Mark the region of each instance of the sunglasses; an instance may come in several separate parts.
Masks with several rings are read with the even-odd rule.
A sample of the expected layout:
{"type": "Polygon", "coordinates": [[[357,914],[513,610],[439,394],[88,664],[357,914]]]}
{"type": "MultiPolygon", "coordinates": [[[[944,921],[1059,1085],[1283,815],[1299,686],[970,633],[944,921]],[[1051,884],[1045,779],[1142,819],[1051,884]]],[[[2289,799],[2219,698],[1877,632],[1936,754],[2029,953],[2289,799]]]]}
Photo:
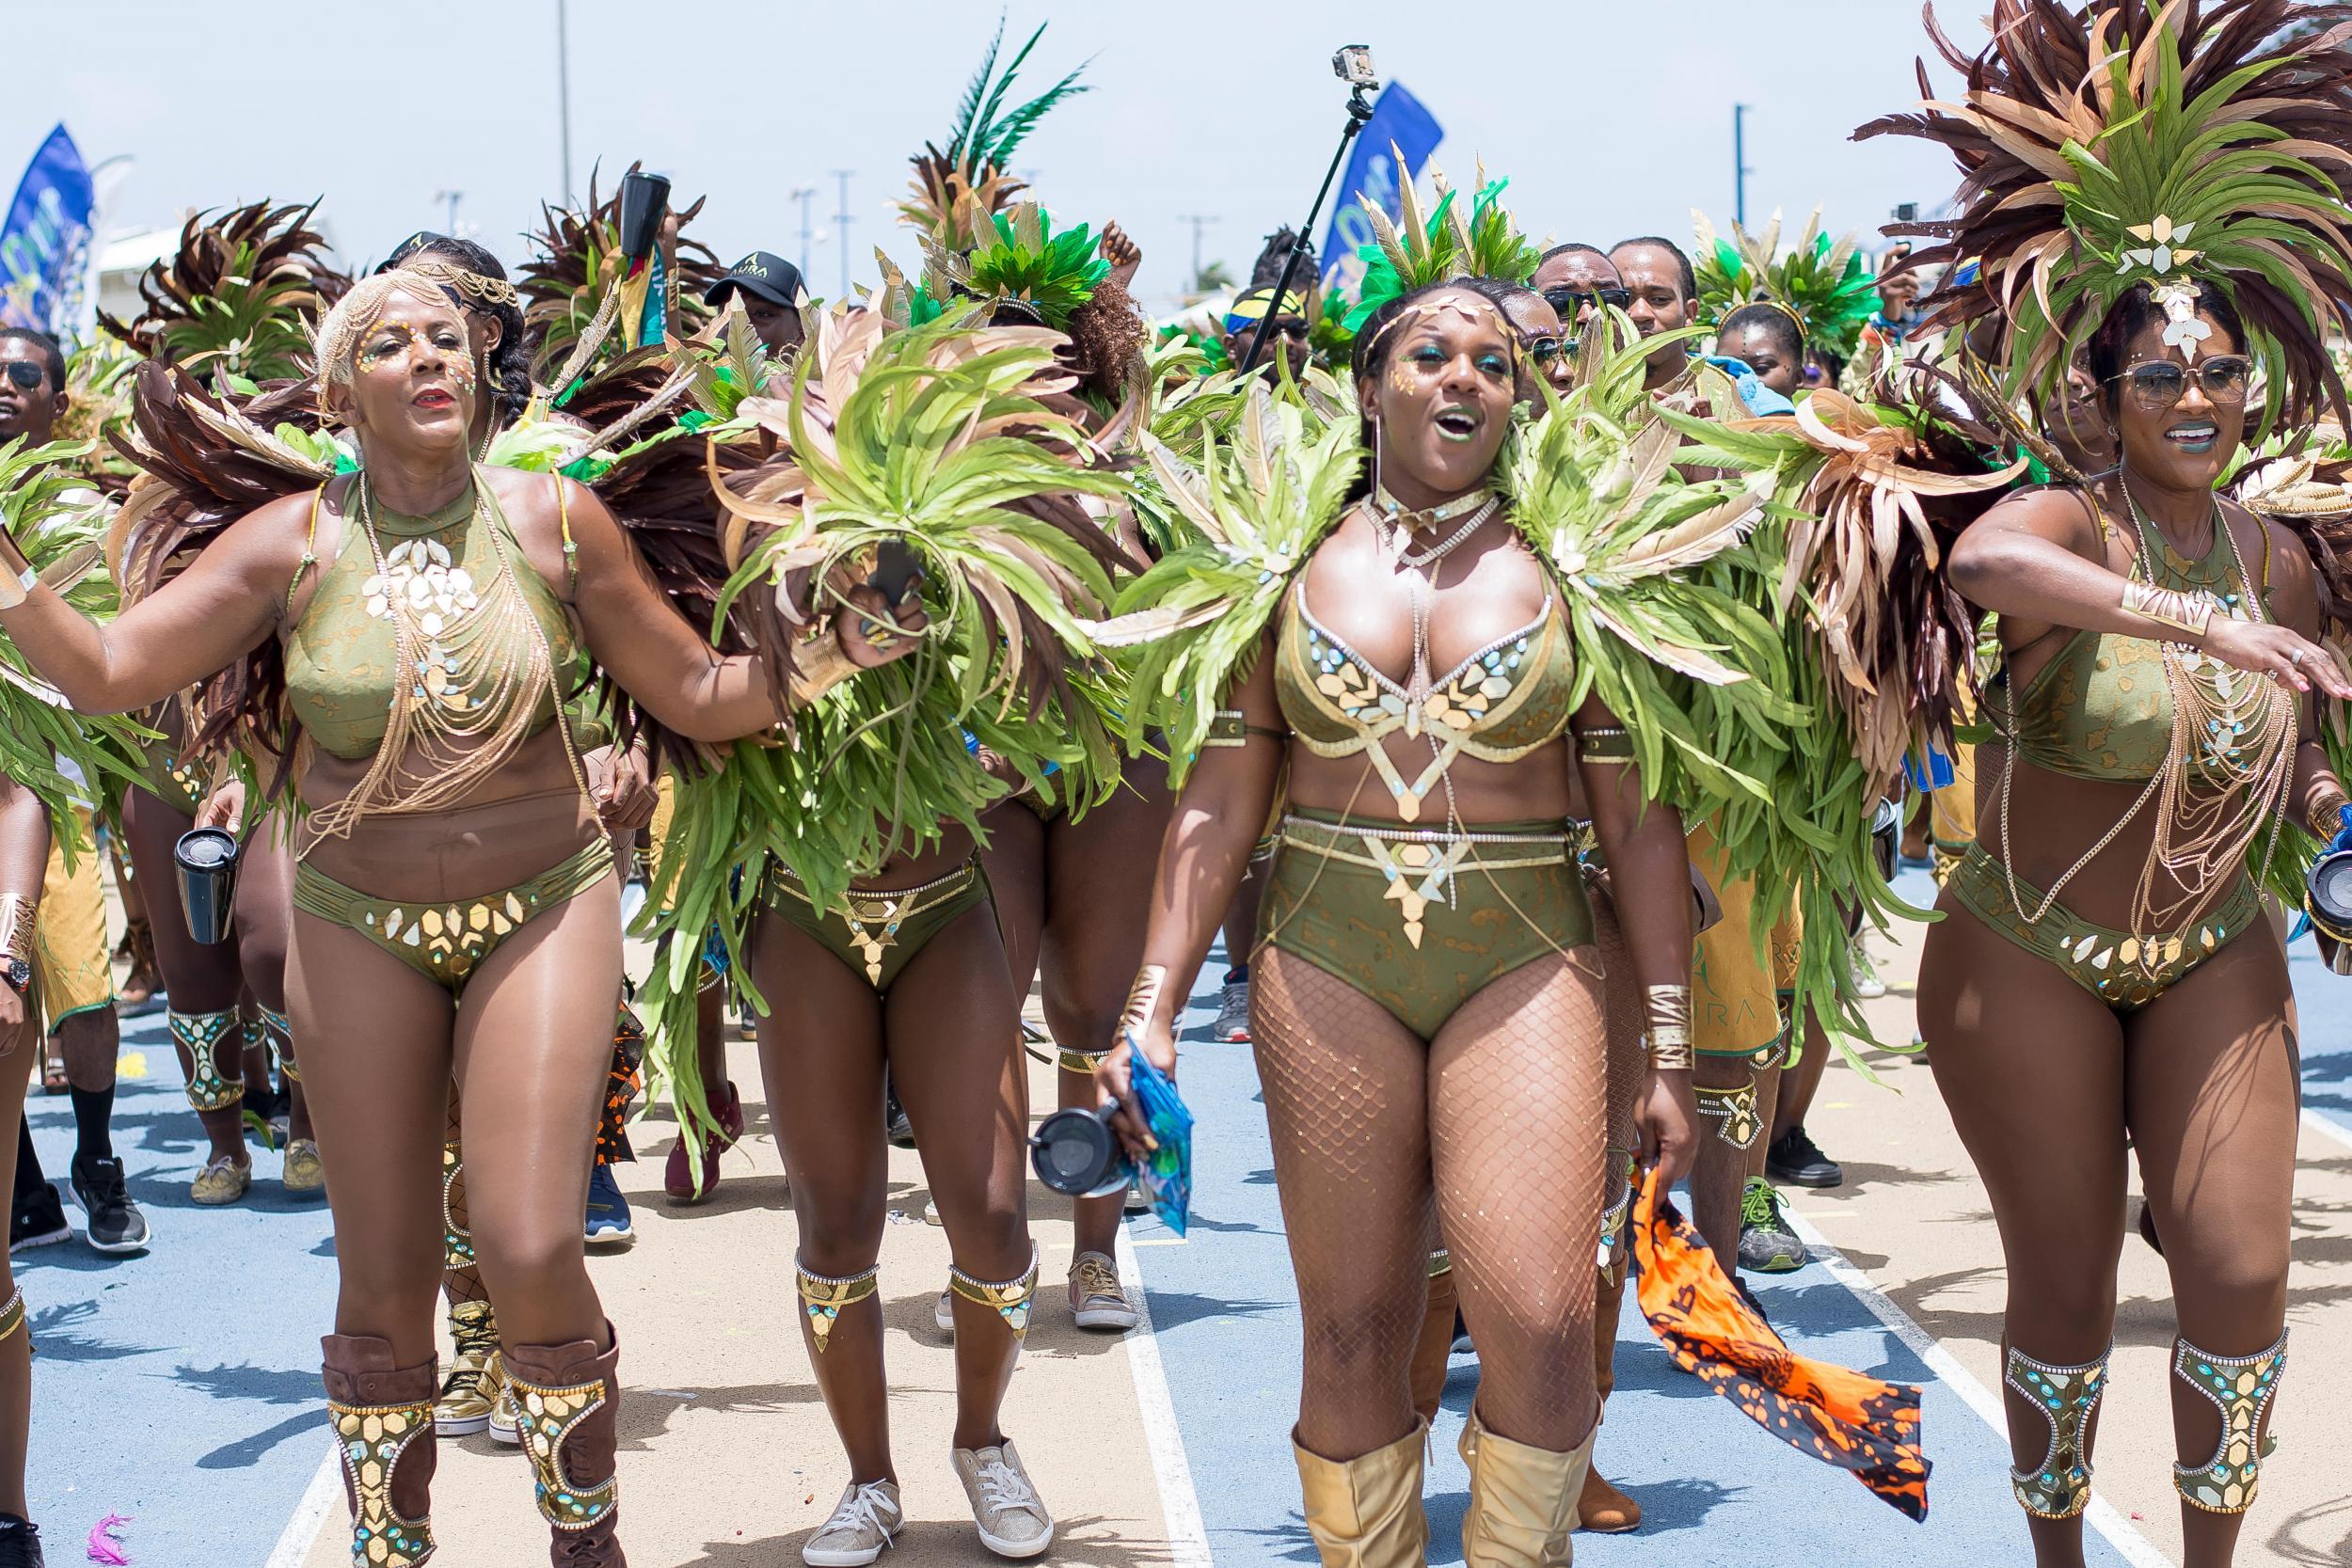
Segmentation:
{"type": "Polygon", "coordinates": [[[1524,350],[1532,363],[1540,368],[1548,367],[1567,350],[1568,345],[1563,339],[1549,335],[1539,335],[1526,341],[1524,350]]]}
{"type": "Polygon", "coordinates": [[[47,372],[44,366],[30,360],[17,359],[6,362],[8,379],[18,388],[28,391],[38,388],[47,378],[47,372]]]}
{"type": "Polygon", "coordinates": [[[1543,297],[1565,317],[1586,306],[1597,305],[1618,309],[1628,309],[1631,301],[1630,290],[1617,286],[1606,286],[1592,290],[1579,290],[1563,285],[1543,291],[1543,297]]]}
{"type": "MultiPolygon", "coordinates": [[[[2159,412],[2176,405],[2185,394],[2190,372],[2171,362],[2150,362],[2136,366],[2109,380],[2128,383],[2136,404],[2142,412],[2159,412]]],[[[2242,404],[2249,395],[2250,361],[2243,356],[2219,356],[2206,358],[2193,372],[2207,401],[2217,404],[2242,404]]]]}

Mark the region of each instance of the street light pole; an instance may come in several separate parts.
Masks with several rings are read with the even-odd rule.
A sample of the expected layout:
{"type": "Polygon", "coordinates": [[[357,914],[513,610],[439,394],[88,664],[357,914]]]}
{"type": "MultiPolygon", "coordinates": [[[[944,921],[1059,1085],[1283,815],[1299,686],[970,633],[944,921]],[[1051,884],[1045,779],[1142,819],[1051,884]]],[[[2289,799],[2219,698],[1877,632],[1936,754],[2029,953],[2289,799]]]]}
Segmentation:
{"type": "Polygon", "coordinates": [[[839,182],[839,207],[834,218],[840,231],[840,248],[841,278],[839,298],[848,299],[850,290],[850,270],[849,242],[849,229],[853,220],[849,208],[849,182],[856,171],[848,169],[830,170],[839,182]]]}
{"type": "Polygon", "coordinates": [[[1218,220],[1217,215],[1178,214],[1178,220],[1190,225],[1192,231],[1191,280],[1187,293],[1200,293],[1201,273],[1201,236],[1204,227],[1218,220]]]}
{"type": "Polygon", "coordinates": [[[568,64],[567,0],[556,0],[558,44],[559,112],[562,167],[562,187],[567,208],[573,203],[571,135],[568,64]]]}
{"type": "Polygon", "coordinates": [[[817,190],[811,184],[793,188],[788,194],[789,198],[797,201],[800,206],[800,249],[799,265],[804,280],[808,276],[811,259],[812,242],[811,202],[817,190]]]}
{"type": "Polygon", "coordinates": [[[461,190],[445,189],[436,192],[435,199],[446,202],[447,212],[444,232],[452,237],[458,237],[457,212],[459,202],[465,193],[461,190]]]}

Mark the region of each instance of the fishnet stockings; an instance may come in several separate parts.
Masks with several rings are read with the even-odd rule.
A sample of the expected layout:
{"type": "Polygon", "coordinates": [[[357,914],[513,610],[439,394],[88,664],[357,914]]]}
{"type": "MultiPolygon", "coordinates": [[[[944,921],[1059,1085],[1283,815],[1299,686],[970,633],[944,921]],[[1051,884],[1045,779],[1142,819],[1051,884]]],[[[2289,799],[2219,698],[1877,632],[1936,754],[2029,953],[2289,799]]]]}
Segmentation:
{"type": "MultiPolygon", "coordinates": [[[[1606,1018],[1606,1144],[1608,1154],[1601,1175],[1602,1212],[1626,1195],[1629,1185],[1627,1171],[1637,1143],[1633,1115],[1646,1076],[1647,1057],[1643,1039],[1644,1006],[1630,955],[1610,897],[1597,891],[1593,898],[1595,937],[1607,978],[1601,988],[1606,1018]]],[[[1620,1227],[1617,1250],[1620,1264],[1627,1247],[1628,1227],[1620,1227]]]]}
{"type": "Polygon", "coordinates": [[[1252,969],[1252,1032],[1303,1316],[1300,1444],[1334,1461],[1362,1456],[1412,1430],[1408,1363],[1425,1309],[1433,1213],[1439,1212],[1482,1363],[1481,1417],[1499,1434],[1555,1451],[1574,1448],[1590,1429],[1597,1409],[1591,1358],[1560,1348],[1590,1343],[1605,1109],[1600,984],[1563,958],[1547,957],[1502,977],[1466,1004],[1428,1045],[1346,982],[1295,956],[1267,946],[1252,969]]]}
{"type": "MultiPolygon", "coordinates": [[[[461,1267],[446,1266],[452,1260],[445,1258],[443,1279],[444,1292],[451,1307],[488,1301],[488,1293],[481,1279],[477,1266],[469,1263],[461,1267]]],[[[449,1176],[445,1187],[445,1222],[465,1229],[469,1226],[462,1162],[449,1176]]],[[[449,1092],[446,1147],[457,1147],[461,1142],[460,1098],[453,1083],[449,1092]]]]}

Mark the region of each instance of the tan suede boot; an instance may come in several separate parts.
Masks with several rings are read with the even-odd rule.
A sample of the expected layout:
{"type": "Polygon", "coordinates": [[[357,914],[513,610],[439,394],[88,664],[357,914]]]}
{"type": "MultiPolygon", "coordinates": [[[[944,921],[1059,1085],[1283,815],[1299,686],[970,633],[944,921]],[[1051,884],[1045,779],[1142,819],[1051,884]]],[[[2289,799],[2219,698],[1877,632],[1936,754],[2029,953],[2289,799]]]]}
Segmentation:
{"type": "MultiPolygon", "coordinates": [[[[1643,1515],[1639,1503],[1611,1484],[1596,1467],[1588,1467],[1581,1491],[1578,1528],[1597,1533],[1623,1533],[1638,1528],[1643,1515]]],[[[1613,1358],[1617,1327],[1628,1270],[1620,1264],[1613,1283],[1605,1271],[1597,1283],[1594,1349],[1596,1388],[1604,1403],[1613,1389],[1613,1358]]]]}
{"type": "Polygon", "coordinates": [[[1428,1530],[1422,1495],[1425,1426],[1417,1422],[1413,1431],[1387,1447],[1352,1460],[1335,1463],[1293,1443],[1301,1482],[1305,1517],[1325,1568],[1425,1568],[1428,1530]]]}
{"type": "Polygon", "coordinates": [[[1571,1538],[1584,1475],[1588,1470],[1594,1436],[1572,1451],[1544,1450],[1502,1437],[1483,1427],[1474,1404],[1459,1445],[1470,1471],[1470,1496],[1463,1525],[1464,1568],[1569,1568],[1573,1557],[1571,1538]]]}

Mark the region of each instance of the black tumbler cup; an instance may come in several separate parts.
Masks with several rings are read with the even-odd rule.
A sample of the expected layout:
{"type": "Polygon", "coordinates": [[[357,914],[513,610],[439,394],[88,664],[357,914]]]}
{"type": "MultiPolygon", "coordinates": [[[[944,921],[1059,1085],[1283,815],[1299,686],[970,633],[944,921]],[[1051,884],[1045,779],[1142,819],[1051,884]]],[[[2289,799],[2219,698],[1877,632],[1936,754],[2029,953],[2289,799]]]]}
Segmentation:
{"type": "Polygon", "coordinates": [[[1131,1166],[1108,1121],[1118,1106],[1107,1102],[1096,1110],[1064,1109],[1046,1117],[1032,1138],[1033,1167],[1040,1180],[1057,1193],[1078,1197],[1104,1196],[1125,1190],[1132,1177],[1131,1166]]]}
{"type": "Polygon", "coordinates": [[[651,256],[658,239],[660,222],[666,212],[671,182],[664,176],[632,171],[622,178],[620,194],[619,238],[623,254],[634,262],[651,256]]]}
{"type": "Polygon", "coordinates": [[[236,836],[219,828],[198,828],[179,837],[174,853],[184,915],[192,937],[199,942],[215,945],[227,938],[230,929],[240,849],[236,836]]]}

